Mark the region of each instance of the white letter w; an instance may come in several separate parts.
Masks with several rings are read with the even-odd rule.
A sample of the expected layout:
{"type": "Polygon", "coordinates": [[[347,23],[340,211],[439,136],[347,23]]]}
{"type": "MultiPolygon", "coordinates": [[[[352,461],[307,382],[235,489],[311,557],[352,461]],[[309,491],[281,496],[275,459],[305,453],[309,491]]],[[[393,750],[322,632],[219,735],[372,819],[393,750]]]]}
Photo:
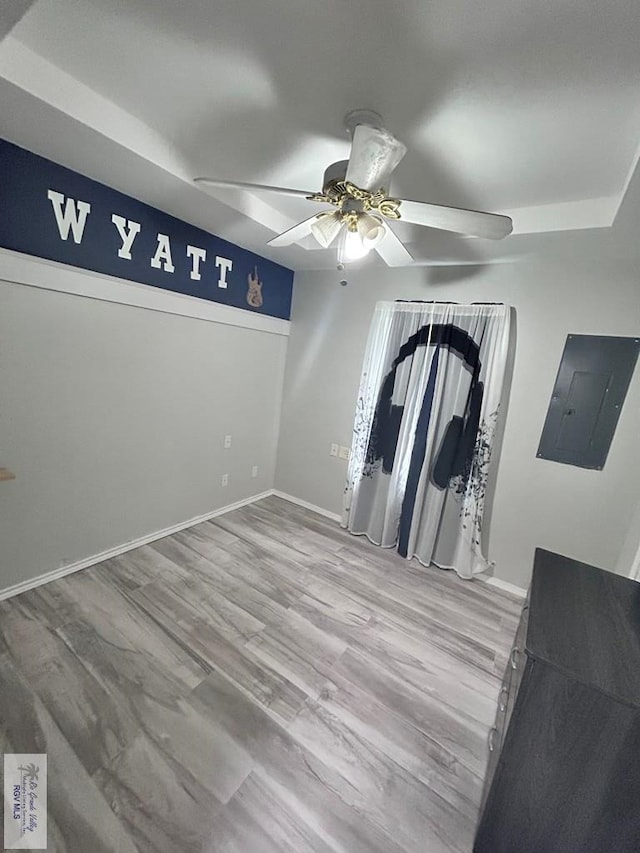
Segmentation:
{"type": "Polygon", "coordinates": [[[71,229],[76,245],[81,243],[87,216],[90,212],[91,208],[90,204],[83,201],[77,201],[77,210],[75,200],[70,197],[66,197],[66,202],[63,213],[63,205],[65,201],[65,195],[50,189],[47,194],[52,204],[61,239],[67,241],[71,229]]]}

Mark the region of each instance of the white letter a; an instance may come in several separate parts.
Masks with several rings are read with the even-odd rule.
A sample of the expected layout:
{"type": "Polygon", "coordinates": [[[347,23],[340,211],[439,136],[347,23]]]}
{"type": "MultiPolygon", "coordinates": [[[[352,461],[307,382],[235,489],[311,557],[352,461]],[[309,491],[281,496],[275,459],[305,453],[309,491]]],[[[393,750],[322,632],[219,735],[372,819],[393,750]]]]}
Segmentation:
{"type": "Polygon", "coordinates": [[[173,273],[175,268],[172,262],[171,250],[169,236],[158,232],[157,237],[157,248],[155,253],[150,262],[152,267],[162,269],[167,272],[173,273]]]}

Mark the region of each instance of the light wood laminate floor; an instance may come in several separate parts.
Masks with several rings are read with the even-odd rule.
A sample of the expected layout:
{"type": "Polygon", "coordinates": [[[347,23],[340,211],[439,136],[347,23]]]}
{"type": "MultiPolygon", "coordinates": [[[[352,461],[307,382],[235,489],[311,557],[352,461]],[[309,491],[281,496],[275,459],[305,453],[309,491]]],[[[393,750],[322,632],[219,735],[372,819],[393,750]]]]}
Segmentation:
{"type": "Polygon", "coordinates": [[[49,851],[76,853],[335,853],[470,853],[486,761],[486,737],[492,722],[502,674],[522,603],[483,582],[463,582],[454,573],[424,568],[341,530],[335,523],[276,498],[267,499],[0,603],[0,738],[3,752],[48,753],[49,851]]]}

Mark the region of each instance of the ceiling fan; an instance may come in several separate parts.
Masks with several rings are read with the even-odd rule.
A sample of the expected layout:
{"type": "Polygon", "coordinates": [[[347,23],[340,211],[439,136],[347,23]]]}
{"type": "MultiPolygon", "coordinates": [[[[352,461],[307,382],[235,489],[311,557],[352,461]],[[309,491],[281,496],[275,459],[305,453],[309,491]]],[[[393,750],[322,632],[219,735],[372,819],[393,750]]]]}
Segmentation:
{"type": "Polygon", "coordinates": [[[297,243],[312,234],[321,247],[326,248],[337,245],[338,268],[367,254],[373,248],[389,266],[403,266],[411,263],[414,259],[389,225],[393,222],[405,222],[476,237],[500,239],[512,232],[512,221],[508,216],[395,198],[388,195],[390,177],[406,153],[406,146],[385,129],[381,117],[373,111],[357,110],[346,114],[345,125],[353,140],[349,159],[331,164],[325,171],[321,192],[315,192],[204,177],[194,178],[196,182],[215,187],[241,189],[253,192],[268,192],[303,198],[313,202],[330,204],[335,209],[317,213],[285,231],[268,242],[269,246],[280,247],[297,243]]]}

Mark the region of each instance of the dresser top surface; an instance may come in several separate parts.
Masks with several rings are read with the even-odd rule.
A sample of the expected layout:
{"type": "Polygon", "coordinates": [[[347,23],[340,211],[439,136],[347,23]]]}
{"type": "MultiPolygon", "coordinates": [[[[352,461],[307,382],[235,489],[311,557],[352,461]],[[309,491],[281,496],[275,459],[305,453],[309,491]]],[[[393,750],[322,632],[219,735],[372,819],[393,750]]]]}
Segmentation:
{"type": "Polygon", "coordinates": [[[531,587],[530,608],[526,645],[528,655],[561,670],[568,676],[608,694],[620,701],[640,707],[640,583],[555,553],[537,548],[531,587]]]}

